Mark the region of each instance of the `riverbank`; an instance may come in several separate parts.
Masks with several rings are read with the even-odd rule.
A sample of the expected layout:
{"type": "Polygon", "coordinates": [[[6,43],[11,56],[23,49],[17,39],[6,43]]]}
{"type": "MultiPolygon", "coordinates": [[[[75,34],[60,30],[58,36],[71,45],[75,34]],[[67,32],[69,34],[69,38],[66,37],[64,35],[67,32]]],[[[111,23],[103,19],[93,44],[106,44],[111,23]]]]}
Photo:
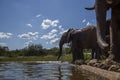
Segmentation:
{"type": "MultiPolygon", "coordinates": [[[[88,77],[92,78],[90,77],[95,78],[97,78],[92,80],[120,80],[120,73],[106,70],[94,67],[87,65],[79,65],[81,66],[76,65],[75,67],[77,71],[79,71],[86,75],[88,75],[88,77]]],[[[90,80],[91,80],[91,79],[90,78],[90,80]]]]}
{"type": "MultiPolygon", "coordinates": [[[[98,68],[86,65],[74,65],[76,70],[81,72],[91,78],[87,80],[120,80],[120,73],[111,71],[105,70],[98,68]]],[[[60,63],[64,61],[66,61],[68,64],[72,59],[72,58],[70,54],[69,54],[62,56],[60,59],[60,61],[56,61],[57,57],[57,56],[50,55],[44,56],[36,56],[22,57],[24,56],[20,57],[0,57],[0,63],[4,62],[15,61],[13,62],[19,61],[23,63],[45,63],[43,62],[48,63],[46,62],[51,63],[60,63]]]]}
{"type": "MultiPolygon", "coordinates": [[[[11,57],[0,57],[0,61],[56,61],[57,60],[57,56],[52,55],[48,55],[46,56],[25,56],[11,57]]],[[[60,61],[66,61],[71,62],[72,58],[71,54],[69,54],[62,56],[60,59],[60,61]]]]}

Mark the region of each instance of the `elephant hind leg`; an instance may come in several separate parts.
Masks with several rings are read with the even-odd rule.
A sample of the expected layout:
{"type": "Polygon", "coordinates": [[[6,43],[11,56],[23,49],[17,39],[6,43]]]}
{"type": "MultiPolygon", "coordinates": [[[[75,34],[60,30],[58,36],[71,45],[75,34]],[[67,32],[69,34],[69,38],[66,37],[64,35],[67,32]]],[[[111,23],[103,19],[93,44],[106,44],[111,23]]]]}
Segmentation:
{"type": "Polygon", "coordinates": [[[80,59],[84,60],[84,58],[83,49],[81,49],[79,50],[80,58],[80,59]]]}
{"type": "Polygon", "coordinates": [[[71,48],[72,54],[72,63],[74,63],[76,59],[76,53],[74,48],[71,48]]]}
{"type": "Polygon", "coordinates": [[[91,58],[94,59],[95,57],[95,51],[96,50],[92,49],[91,54],[91,58]]]}

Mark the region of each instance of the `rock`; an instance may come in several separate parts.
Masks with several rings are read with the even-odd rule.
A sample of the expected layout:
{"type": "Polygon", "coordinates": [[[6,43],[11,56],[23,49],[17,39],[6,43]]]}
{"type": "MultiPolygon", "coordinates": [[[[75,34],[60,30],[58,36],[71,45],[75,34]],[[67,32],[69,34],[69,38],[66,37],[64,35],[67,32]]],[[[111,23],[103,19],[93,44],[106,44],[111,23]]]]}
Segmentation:
{"type": "Polygon", "coordinates": [[[115,72],[120,72],[120,69],[119,69],[115,72]]]}
{"type": "Polygon", "coordinates": [[[76,60],[75,63],[76,65],[80,65],[85,64],[85,61],[83,60],[76,60]]]}
{"type": "MultiPolygon", "coordinates": [[[[94,67],[87,65],[81,65],[76,67],[79,67],[78,70],[79,68],[79,71],[87,75],[88,75],[88,77],[92,76],[97,78],[94,80],[120,80],[120,73],[111,71],[109,71],[102,69],[94,67]]],[[[89,80],[93,80],[95,79],[91,79],[89,80]]]]}
{"type": "Polygon", "coordinates": [[[99,68],[103,69],[107,69],[106,70],[110,67],[110,65],[101,63],[99,66],[99,68]]]}
{"type": "Polygon", "coordinates": [[[88,65],[93,66],[95,66],[93,65],[99,61],[97,59],[93,59],[89,61],[91,62],[88,63],[88,65]]]}
{"type": "Polygon", "coordinates": [[[108,70],[111,71],[117,71],[120,67],[117,65],[111,65],[108,70]]]}
{"type": "Polygon", "coordinates": [[[98,62],[93,65],[96,67],[97,67],[101,64],[98,62]]]}

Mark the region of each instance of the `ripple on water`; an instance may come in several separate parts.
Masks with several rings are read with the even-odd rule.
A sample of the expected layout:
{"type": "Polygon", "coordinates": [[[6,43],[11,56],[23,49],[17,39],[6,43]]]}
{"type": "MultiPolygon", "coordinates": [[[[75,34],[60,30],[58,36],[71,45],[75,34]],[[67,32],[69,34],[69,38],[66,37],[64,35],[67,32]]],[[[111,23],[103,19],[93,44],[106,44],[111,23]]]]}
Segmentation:
{"type": "Polygon", "coordinates": [[[0,64],[0,80],[70,80],[70,77],[73,75],[72,70],[73,69],[71,69],[73,65],[67,62],[62,62],[64,63],[59,62],[55,62],[49,61],[48,62],[44,63],[46,62],[36,63],[28,63],[30,64],[26,63],[14,62],[4,63],[0,64]]]}

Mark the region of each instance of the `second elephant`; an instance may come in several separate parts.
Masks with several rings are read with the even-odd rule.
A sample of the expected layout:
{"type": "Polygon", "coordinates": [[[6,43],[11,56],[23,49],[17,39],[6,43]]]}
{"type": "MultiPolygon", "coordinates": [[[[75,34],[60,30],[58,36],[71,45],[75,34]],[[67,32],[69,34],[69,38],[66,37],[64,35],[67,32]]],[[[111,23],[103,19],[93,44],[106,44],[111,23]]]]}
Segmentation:
{"type": "Polygon", "coordinates": [[[62,53],[62,47],[64,43],[67,43],[71,42],[72,44],[71,46],[71,50],[73,58],[72,62],[74,63],[76,59],[77,60],[81,60],[80,59],[84,60],[83,51],[83,49],[92,49],[92,53],[94,53],[94,51],[97,55],[97,57],[99,57],[100,51],[100,49],[97,43],[96,32],[96,27],[94,26],[90,26],[85,28],[79,29],[70,29],[62,35],[59,45],[60,50],[58,58],[59,59],[62,53]]]}
{"type": "Polygon", "coordinates": [[[70,38],[68,39],[70,39],[72,43],[71,48],[71,50],[73,54],[73,63],[76,59],[77,60],[83,59],[84,61],[83,49],[90,49],[94,50],[94,51],[98,56],[99,57],[100,52],[99,54],[100,50],[100,49],[97,43],[96,32],[96,27],[94,26],[91,26],[78,30],[75,31],[70,34],[70,38]]]}

